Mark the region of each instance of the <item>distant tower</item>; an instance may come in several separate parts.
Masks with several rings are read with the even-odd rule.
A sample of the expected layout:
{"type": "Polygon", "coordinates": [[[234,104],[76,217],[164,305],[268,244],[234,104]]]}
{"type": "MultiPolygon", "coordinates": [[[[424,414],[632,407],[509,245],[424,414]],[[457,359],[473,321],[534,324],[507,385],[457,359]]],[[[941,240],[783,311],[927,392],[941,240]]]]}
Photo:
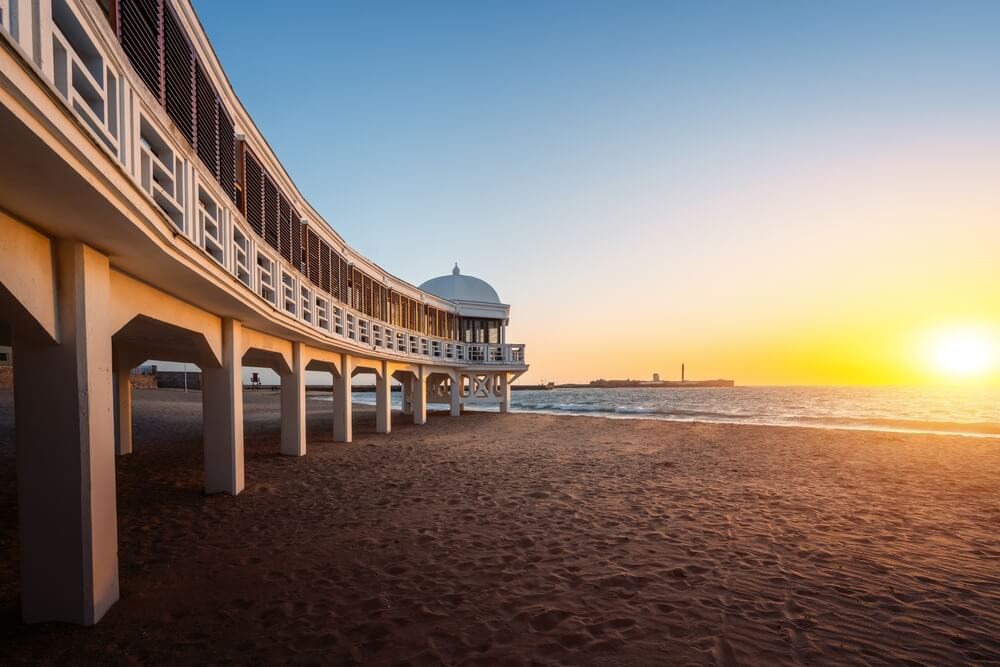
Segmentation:
{"type": "Polygon", "coordinates": [[[682,363],[681,372],[681,382],[685,381],[685,367],[684,363],[682,363]]]}
{"type": "Polygon", "coordinates": [[[653,382],[660,382],[660,377],[659,373],[653,373],[652,380],[653,378],[653,382]]]}

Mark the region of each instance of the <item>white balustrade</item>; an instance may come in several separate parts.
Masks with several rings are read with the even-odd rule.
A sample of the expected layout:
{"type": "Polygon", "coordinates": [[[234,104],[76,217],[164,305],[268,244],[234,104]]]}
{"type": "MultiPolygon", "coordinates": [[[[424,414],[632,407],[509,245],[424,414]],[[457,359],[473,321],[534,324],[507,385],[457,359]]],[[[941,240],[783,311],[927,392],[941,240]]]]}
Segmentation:
{"type": "Polygon", "coordinates": [[[139,151],[140,155],[140,184],[145,191],[149,193],[177,229],[183,233],[187,231],[185,221],[185,187],[185,162],[155,128],[145,114],[140,113],[139,151]]]}
{"type": "Polygon", "coordinates": [[[257,270],[256,280],[258,287],[258,295],[273,306],[277,306],[277,295],[275,281],[275,261],[258,249],[256,266],[257,270]]]}
{"type": "Polygon", "coordinates": [[[198,187],[198,211],[197,215],[198,233],[202,249],[220,265],[226,266],[225,253],[226,244],[222,217],[222,211],[217,203],[204,188],[198,187]]]}
{"type": "Polygon", "coordinates": [[[233,253],[232,272],[239,281],[252,290],[252,274],[250,270],[251,244],[250,239],[239,227],[234,224],[232,230],[233,243],[232,245],[233,253]]]}
{"type": "MultiPolygon", "coordinates": [[[[94,133],[118,161],[125,161],[120,139],[123,99],[118,72],[111,67],[96,40],[69,0],[51,0],[51,23],[47,23],[48,31],[48,52],[51,62],[53,83],[74,111],[94,133]]],[[[5,21],[9,13],[9,3],[4,9],[5,21]]]]}

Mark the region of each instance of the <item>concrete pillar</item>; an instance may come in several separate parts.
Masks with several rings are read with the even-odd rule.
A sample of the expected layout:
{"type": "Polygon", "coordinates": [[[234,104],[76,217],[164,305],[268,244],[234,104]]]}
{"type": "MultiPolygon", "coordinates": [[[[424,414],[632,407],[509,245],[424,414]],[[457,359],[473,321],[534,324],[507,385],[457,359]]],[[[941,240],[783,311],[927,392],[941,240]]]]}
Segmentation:
{"type": "Polygon", "coordinates": [[[306,379],[304,356],[301,342],[292,342],[292,366],[290,374],[281,375],[281,443],[280,450],[283,455],[304,456],[306,452],[306,379]]]}
{"type": "Polygon", "coordinates": [[[116,450],[118,455],[132,454],[132,402],[130,378],[131,369],[119,367],[114,370],[114,393],[116,430],[115,434],[116,442],[116,450]]]}
{"type": "Polygon", "coordinates": [[[17,380],[14,386],[22,614],[25,622],[60,621],[90,625],[96,623],[119,597],[111,333],[109,325],[110,279],[108,258],[87,246],[66,240],[57,246],[56,272],[59,344],[43,344],[13,335],[17,380]]]}
{"type": "Polygon", "coordinates": [[[389,374],[388,362],[381,360],[380,367],[380,373],[376,379],[376,431],[379,433],[391,433],[391,384],[389,374]]]}
{"type": "Polygon", "coordinates": [[[238,494],[244,489],[243,389],[242,381],[241,338],[242,331],[240,322],[226,317],[222,322],[222,368],[202,368],[203,419],[206,493],[221,493],[238,494]]]}
{"type": "Polygon", "coordinates": [[[426,423],[427,389],[427,382],[425,366],[418,364],[416,376],[413,381],[413,394],[412,401],[413,423],[417,425],[422,425],[426,423]]]}
{"type": "Polygon", "coordinates": [[[334,378],[333,389],[334,429],[334,441],[348,443],[352,441],[352,357],[348,354],[342,354],[339,375],[334,378]]]}
{"type": "Polygon", "coordinates": [[[461,412],[461,390],[462,378],[461,374],[456,374],[456,377],[452,378],[450,382],[450,416],[460,416],[461,412]]]}
{"type": "Polygon", "coordinates": [[[511,388],[509,380],[509,375],[506,371],[499,374],[499,386],[501,398],[500,409],[500,413],[509,413],[511,405],[511,388]]]}
{"type": "Polygon", "coordinates": [[[411,374],[404,374],[404,378],[401,382],[401,390],[402,412],[404,414],[412,414],[412,395],[413,391],[412,378],[411,374]]]}

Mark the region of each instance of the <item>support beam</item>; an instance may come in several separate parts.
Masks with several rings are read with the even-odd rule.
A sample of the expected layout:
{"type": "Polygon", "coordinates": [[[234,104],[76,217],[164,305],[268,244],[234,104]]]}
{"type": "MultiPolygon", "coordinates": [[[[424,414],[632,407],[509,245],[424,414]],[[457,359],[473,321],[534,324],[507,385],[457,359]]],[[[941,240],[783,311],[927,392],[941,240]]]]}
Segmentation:
{"type": "Polygon", "coordinates": [[[333,387],[334,433],[334,441],[348,443],[352,441],[352,362],[351,354],[342,354],[339,375],[334,378],[333,387]]]}
{"type": "Polygon", "coordinates": [[[222,321],[222,368],[202,368],[203,421],[206,493],[220,493],[239,494],[244,488],[244,459],[241,339],[242,328],[240,322],[226,317],[222,321]]]}
{"type": "Polygon", "coordinates": [[[412,409],[413,413],[413,423],[417,425],[422,425],[426,423],[427,389],[426,367],[422,365],[418,365],[416,375],[413,381],[412,409]]]}
{"type": "Polygon", "coordinates": [[[306,382],[305,363],[301,342],[292,342],[292,361],[291,372],[281,375],[281,454],[293,456],[304,456],[306,452],[306,382]]]}
{"type": "Polygon", "coordinates": [[[118,367],[114,370],[114,391],[116,430],[115,434],[116,442],[116,450],[118,455],[132,454],[132,401],[130,377],[131,369],[118,367]]]}
{"type": "Polygon", "coordinates": [[[461,416],[461,393],[462,375],[457,373],[450,379],[450,416],[461,416]]]}
{"type": "Polygon", "coordinates": [[[56,292],[53,298],[58,310],[58,344],[41,342],[38,338],[13,336],[17,381],[14,385],[22,613],[25,622],[60,621],[90,625],[96,623],[119,597],[111,335],[107,314],[110,296],[108,258],[82,243],[60,242],[56,254],[56,292]]]}
{"type": "Polygon", "coordinates": [[[388,361],[380,361],[380,372],[376,378],[376,431],[379,433],[391,433],[391,379],[389,375],[388,361]]]}
{"type": "Polygon", "coordinates": [[[511,385],[509,379],[509,373],[505,372],[501,372],[499,375],[499,389],[501,398],[500,409],[500,413],[509,413],[511,406],[511,385]]]}

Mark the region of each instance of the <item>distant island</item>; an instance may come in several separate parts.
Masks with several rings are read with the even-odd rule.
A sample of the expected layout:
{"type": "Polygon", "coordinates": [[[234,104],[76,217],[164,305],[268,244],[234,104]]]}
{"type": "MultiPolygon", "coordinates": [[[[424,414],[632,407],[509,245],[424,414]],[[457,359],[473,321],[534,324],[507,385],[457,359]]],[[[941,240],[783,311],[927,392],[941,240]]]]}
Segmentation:
{"type": "Polygon", "coordinates": [[[703,387],[726,388],[735,387],[735,381],[727,379],[695,380],[656,381],[630,380],[612,380],[598,379],[585,384],[559,384],[551,383],[528,385],[512,385],[513,390],[579,389],[614,388],[694,388],[703,387]]]}

